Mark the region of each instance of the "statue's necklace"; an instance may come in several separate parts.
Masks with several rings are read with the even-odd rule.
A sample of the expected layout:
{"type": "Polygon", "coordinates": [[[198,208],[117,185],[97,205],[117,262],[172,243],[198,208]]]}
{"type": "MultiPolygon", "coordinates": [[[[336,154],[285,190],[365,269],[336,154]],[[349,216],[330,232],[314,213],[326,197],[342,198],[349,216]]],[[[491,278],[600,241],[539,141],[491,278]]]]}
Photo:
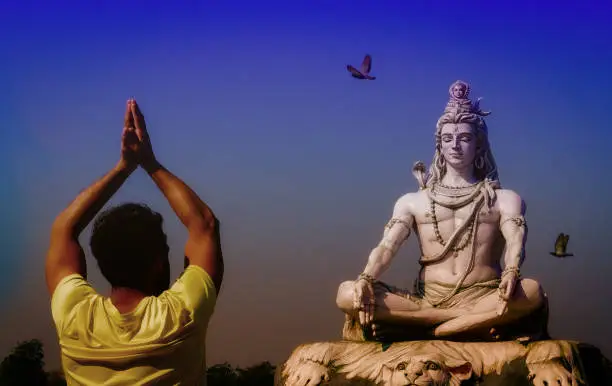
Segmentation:
{"type": "MultiPolygon", "coordinates": [[[[473,231],[475,221],[472,219],[466,229],[464,235],[461,239],[461,241],[454,246],[452,248],[455,257],[458,256],[458,253],[465,248],[471,239],[471,235],[473,231]]],[[[433,223],[435,235],[437,240],[442,246],[446,246],[446,241],[442,237],[440,231],[435,209],[436,204],[432,199],[430,202],[433,223]]]]}
{"type": "Polygon", "coordinates": [[[458,198],[468,196],[472,194],[480,188],[480,182],[477,182],[471,185],[455,187],[457,186],[450,186],[439,183],[435,183],[432,187],[432,193],[435,195],[440,195],[445,197],[454,198],[458,198]]]}
{"type": "MultiPolygon", "coordinates": [[[[454,210],[473,202],[475,197],[479,194],[483,183],[479,182],[465,187],[453,187],[437,183],[432,186],[430,197],[430,205],[435,235],[437,240],[442,246],[446,246],[446,242],[441,235],[435,209],[436,203],[446,208],[454,210]],[[451,198],[451,200],[443,202],[437,197],[431,196],[441,196],[451,198]]],[[[475,221],[473,217],[465,230],[464,235],[461,240],[457,245],[452,247],[455,257],[458,255],[459,251],[463,250],[470,241],[474,227],[475,221]]]]}

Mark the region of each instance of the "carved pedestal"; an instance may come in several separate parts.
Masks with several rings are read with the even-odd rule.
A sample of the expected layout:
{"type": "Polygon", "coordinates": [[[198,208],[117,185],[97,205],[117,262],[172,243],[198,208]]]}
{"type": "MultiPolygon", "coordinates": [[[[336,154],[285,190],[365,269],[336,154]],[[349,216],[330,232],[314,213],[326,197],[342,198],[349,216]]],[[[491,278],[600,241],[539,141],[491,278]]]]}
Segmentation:
{"type": "Polygon", "coordinates": [[[318,342],[302,345],[296,348],[285,363],[278,367],[275,379],[276,386],[329,385],[416,385],[420,386],[491,385],[556,385],[567,386],[580,385],[599,386],[612,385],[612,366],[596,347],[576,342],[557,340],[546,340],[523,344],[513,341],[486,343],[471,343],[433,340],[389,343],[341,341],[333,342],[318,342]]]}

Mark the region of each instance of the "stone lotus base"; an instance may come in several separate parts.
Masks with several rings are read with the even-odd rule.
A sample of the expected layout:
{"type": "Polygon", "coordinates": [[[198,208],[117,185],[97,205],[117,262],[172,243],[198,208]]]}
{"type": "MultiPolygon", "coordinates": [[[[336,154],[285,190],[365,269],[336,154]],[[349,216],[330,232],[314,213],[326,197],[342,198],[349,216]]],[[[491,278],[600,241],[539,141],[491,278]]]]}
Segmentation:
{"type": "Polygon", "coordinates": [[[391,343],[341,341],[331,342],[318,342],[302,345],[296,348],[285,363],[277,368],[275,386],[330,385],[416,385],[420,386],[491,385],[554,385],[567,386],[580,385],[599,386],[612,385],[612,366],[596,347],[576,342],[557,340],[538,341],[525,344],[513,341],[487,343],[432,340],[391,343]]]}

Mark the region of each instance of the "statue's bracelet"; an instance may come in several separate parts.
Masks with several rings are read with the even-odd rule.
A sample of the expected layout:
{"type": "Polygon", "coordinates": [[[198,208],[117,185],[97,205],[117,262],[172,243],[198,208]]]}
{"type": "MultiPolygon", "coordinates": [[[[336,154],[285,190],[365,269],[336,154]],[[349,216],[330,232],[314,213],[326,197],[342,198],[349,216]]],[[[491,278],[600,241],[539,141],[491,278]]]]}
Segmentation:
{"type": "Polygon", "coordinates": [[[518,277],[520,277],[520,269],[517,267],[508,267],[504,269],[502,273],[502,277],[503,277],[511,273],[513,273],[518,277]]]}
{"type": "Polygon", "coordinates": [[[364,280],[370,283],[374,283],[376,280],[373,276],[370,275],[365,273],[361,273],[360,275],[359,273],[358,280],[364,279],[362,280],[364,280]]]}

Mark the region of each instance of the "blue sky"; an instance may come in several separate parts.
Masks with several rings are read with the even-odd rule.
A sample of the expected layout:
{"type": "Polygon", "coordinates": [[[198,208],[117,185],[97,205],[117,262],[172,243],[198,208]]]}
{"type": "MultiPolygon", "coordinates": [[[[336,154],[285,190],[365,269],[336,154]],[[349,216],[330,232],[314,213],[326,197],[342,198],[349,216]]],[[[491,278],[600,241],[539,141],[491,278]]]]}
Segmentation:
{"type": "MultiPolygon", "coordinates": [[[[610,125],[612,50],[612,8],[603,2],[567,1],[553,9],[542,2],[433,1],[429,2],[293,1],[159,2],[106,2],[88,6],[75,2],[7,1],[0,4],[0,47],[9,57],[0,61],[0,108],[3,214],[1,223],[3,251],[0,301],[9,316],[1,320],[0,350],[7,351],[16,341],[38,336],[46,342],[49,366],[57,366],[57,351],[44,284],[43,263],[51,221],[79,191],[102,175],[117,161],[124,103],[129,96],[136,96],[147,118],[154,148],[162,162],[199,192],[221,218],[227,269],[225,283],[209,333],[209,361],[245,365],[264,360],[279,362],[299,343],[340,338],[343,317],[333,304],[338,283],[357,276],[380,235],[397,197],[417,187],[409,171],[415,160],[432,161],[434,126],[446,103],[448,86],[459,78],[472,84],[472,97],[483,96],[482,107],[494,111],[489,118],[490,140],[504,187],[517,191],[527,202],[530,231],[523,275],[538,279],[546,289],[551,303],[551,331],[556,337],[583,340],[597,345],[612,357],[612,336],[608,331],[612,265],[607,241],[612,205],[609,199],[612,131],[610,125]],[[372,54],[374,82],[352,80],[344,66],[360,63],[365,53],[372,54]],[[558,232],[568,232],[574,258],[561,261],[548,256],[558,232]]],[[[180,272],[185,234],[161,195],[143,173],[136,173],[112,202],[145,201],[164,215],[173,250],[173,274],[180,272]]],[[[417,270],[417,242],[411,238],[382,279],[401,285],[410,285],[417,270]]],[[[103,292],[109,290],[90,256],[88,262],[93,284],[103,292]]]]}

